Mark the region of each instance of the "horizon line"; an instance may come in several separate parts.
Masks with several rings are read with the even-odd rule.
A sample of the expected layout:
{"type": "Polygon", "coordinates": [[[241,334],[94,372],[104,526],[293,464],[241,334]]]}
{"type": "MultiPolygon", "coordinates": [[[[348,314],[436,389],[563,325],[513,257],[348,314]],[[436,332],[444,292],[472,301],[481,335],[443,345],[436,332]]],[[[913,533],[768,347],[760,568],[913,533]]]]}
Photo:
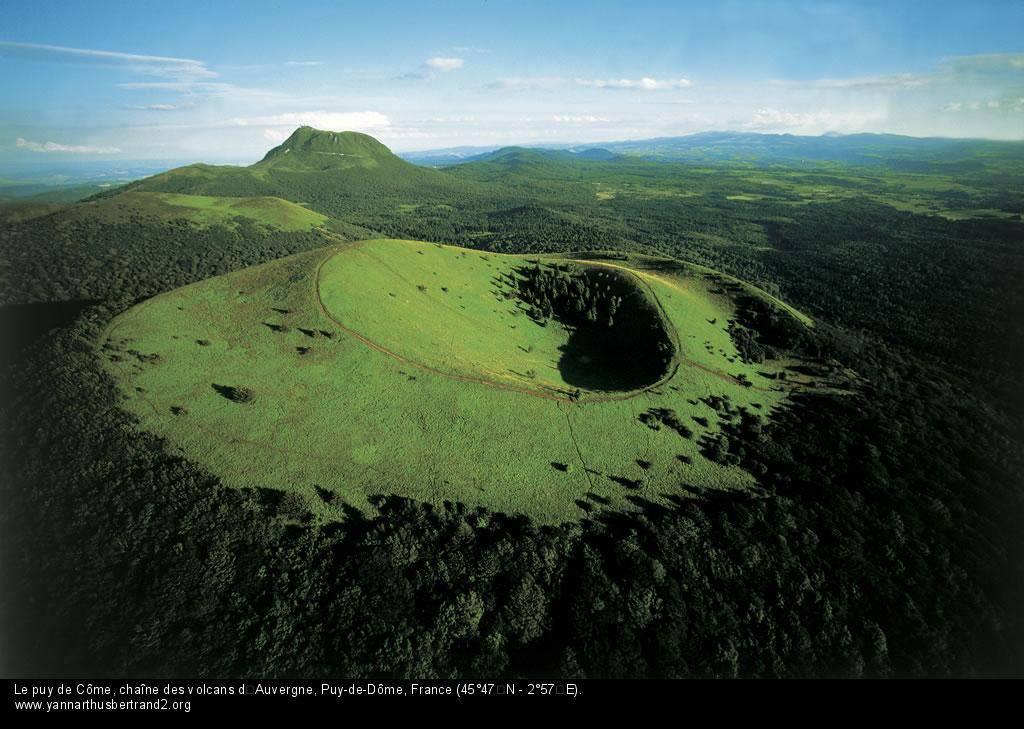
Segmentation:
{"type": "MultiPolygon", "coordinates": [[[[506,148],[543,149],[565,149],[581,146],[596,148],[606,145],[660,141],[693,137],[701,135],[730,134],[758,137],[792,137],[805,139],[826,138],[836,139],[862,136],[891,137],[922,141],[991,142],[1012,144],[1024,142],[1024,136],[1017,138],[970,136],[957,137],[936,135],[922,136],[895,132],[867,131],[845,133],[830,131],[814,134],[802,134],[791,132],[770,132],[720,128],[677,134],[596,141],[577,140],[572,142],[558,141],[509,142],[492,144],[462,144],[401,150],[397,152],[377,134],[353,129],[343,130],[320,129],[309,125],[298,125],[292,132],[307,128],[326,133],[356,133],[371,137],[385,146],[396,155],[421,154],[460,149],[496,150],[506,148]]],[[[181,162],[198,158],[187,156],[176,156],[126,157],[115,154],[99,154],[86,157],[79,155],[74,158],[39,157],[37,152],[25,152],[20,155],[16,152],[5,160],[5,164],[48,165],[97,162],[181,162]]],[[[207,160],[217,160],[219,164],[248,164],[237,157],[208,157],[201,158],[207,160]]],[[[267,147],[267,151],[282,145],[278,144],[267,147]]]]}

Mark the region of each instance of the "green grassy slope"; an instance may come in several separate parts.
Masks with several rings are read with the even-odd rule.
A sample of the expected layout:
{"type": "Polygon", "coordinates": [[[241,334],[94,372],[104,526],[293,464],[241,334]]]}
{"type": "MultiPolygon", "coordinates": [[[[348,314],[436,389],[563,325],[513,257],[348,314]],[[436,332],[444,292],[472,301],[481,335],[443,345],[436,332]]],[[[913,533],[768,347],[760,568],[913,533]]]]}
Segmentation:
{"type": "Polygon", "coordinates": [[[157,221],[186,220],[204,227],[215,225],[234,225],[238,217],[266,227],[289,232],[306,231],[323,226],[329,221],[326,217],[296,204],[274,197],[239,198],[132,191],[113,197],[89,201],[67,208],[61,217],[68,222],[88,220],[108,224],[129,222],[134,219],[147,218],[157,221]]]}
{"type": "MultiPolygon", "coordinates": [[[[496,274],[512,274],[524,260],[411,241],[377,240],[314,251],[189,286],[154,298],[116,318],[106,335],[102,354],[142,427],[159,435],[233,486],[278,486],[305,496],[322,518],[336,518],[341,503],[366,508],[371,495],[397,493],[436,503],[451,499],[510,513],[524,513],[546,523],[576,519],[591,509],[629,507],[634,500],[665,502],[686,496],[685,483],[720,489],[750,488],[754,482],[746,471],[709,460],[703,453],[705,442],[739,407],[764,416],[802,384],[775,379],[790,361],[743,364],[726,328],[735,306],[718,278],[684,265],[643,258],[601,264],[627,267],[646,282],[678,334],[680,365],[665,382],[622,399],[574,401],[535,382],[532,393],[505,388],[507,370],[549,364],[565,331],[545,330],[492,289],[496,274]],[[483,376],[474,382],[462,377],[468,362],[483,376]],[[717,409],[711,396],[727,397],[733,412],[717,409]],[[524,342],[535,345],[532,354],[519,349],[524,342]]],[[[556,385],[557,373],[549,369],[543,375],[556,385]]]]}
{"type": "Polygon", "coordinates": [[[291,170],[296,171],[370,169],[385,167],[406,169],[406,163],[392,154],[387,147],[371,136],[355,132],[326,132],[307,127],[299,127],[284,143],[270,150],[260,162],[251,167],[258,172],[291,170]]]}
{"type": "MultiPolygon", "coordinates": [[[[319,293],[327,315],[353,335],[362,337],[396,358],[455,377],[559,397],[589,397],[580,390],[569,371],[571,327],[553,318],[542,325],[523,314],[528,310],[515,294],[508,277],[537,265],[541,258],[497,255],[433,245],[384,245],[374,242],[352,246],[344,255],[330,257],[321,267],[319,293]]],[[[584,265],[601,277],[614,274],[597,263],[584,265]]],[[[645,286],[638,276],[634,282],[641,293],[645,286]]],[[[619,390],[612,382],[606,389],[619,390]]],[[[600,397],[614,396],[605,391],[600,397]]],[[[573,264],[580,271],[584,264],[573,264]]]]}

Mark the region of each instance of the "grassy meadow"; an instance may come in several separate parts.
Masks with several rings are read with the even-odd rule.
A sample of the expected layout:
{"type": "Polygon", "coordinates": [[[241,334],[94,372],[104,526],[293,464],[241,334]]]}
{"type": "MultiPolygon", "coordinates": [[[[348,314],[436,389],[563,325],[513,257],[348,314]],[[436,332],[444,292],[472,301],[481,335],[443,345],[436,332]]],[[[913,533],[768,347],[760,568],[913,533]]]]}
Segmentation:
{"type": "Polygon", "coordinates": [[[579,265],[626,268],[660,305],[678,346],[670,374],[654,386],[624,393],[582,392],[559,379],[558,356],[570,333],[553,321],[542,327],[502,291],[500,280],[525,265],[569,261],[555,256],[507,256],[413,241],[375,240],[317,250],[194,284],[150,299],[113,320],[102,345],[107,367],[121,385],[125,407],[139,418],[141,427],[164,437],[177,449],[236,487],[281,486],[307,500],[320,519],[339,518],[344,504],[366,510],[373,495],[397,493],[434,503],[455,500],[501,512],[526,514],[543,523],[569,522],[595,510],[689,498],[688,483],[721,490],[753,488],[755,480],[742,469],[711,462],[701,445],[721,427],[714,396],[764,416],[802,385],[797,374],[782,382],[777,376],[790,362],[743,363],[727,330],[735,306],[725,278],[705,269],[642,256],[579,265]]]}

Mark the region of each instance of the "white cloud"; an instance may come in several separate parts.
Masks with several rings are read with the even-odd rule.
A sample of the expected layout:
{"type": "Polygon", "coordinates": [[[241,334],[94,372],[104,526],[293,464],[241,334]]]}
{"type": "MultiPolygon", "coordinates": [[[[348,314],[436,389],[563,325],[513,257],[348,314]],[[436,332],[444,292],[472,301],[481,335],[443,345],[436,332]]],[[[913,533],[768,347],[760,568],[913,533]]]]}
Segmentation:
{"type": "MultiPolygon", "coordinates": [[[[234,125],[243,126],[286,127],[289,134],[295,127],[308,126],[327,131],[359,131],[364,132],[384,130],[390,128],[390,120],[386,115],[375,111],[343,112],[313,111],[283,113],[270,116],[232,119],[234,125]]],[[[272,140],[268,133],[272,129],[264,129],[264,136],[272,140]]]]}
{"type": "Polygon", "coordinates": [[[976,55],[946,58],[930,72],[920,73],[902,73],[855,77],[800,80],[775,80],[770,83],[775,86],[822,89],[882,89],[905,90],[975,80],[980,76],[991,77],[1003,75],[1016,75],[1024,72],[1024,54],[980,54],[976,55]]]}
{"type": "Polygon", "coordinates": [[[853,77],[845,78],[834,78],[803,80],[775,80],[769,83],[774,86],[797,88],[824,89],[913,89],[929,85],[935,81],[934,76],[921,74],[900,73],[896,74],[853,77]]]}
{"type": "Polygon", "coordinates": [[[462,68],[464,64],[464,59],[455,57],[434,57],[428,59],[424,64],[427,68],[441,72],[450,72],[462,68]]]}
{"type": "Polygon", "coordinates": [[[464,67],[464,59],[456,57],[432,57],[423,62],[417,70],[405,73],[397,77],[400,80],[427,80],[436,78],[439,73],[449,73],[464,67]]]}
{"type": "Polygon", "coordinates": [[[116,84],[118,88],[129,90],[160,90],[183,93],[217,93],[230,91],[237,88],[231,84],[215,82],[172,81],[174,82],[128,82],[116,84]]]}
{"type": "Polygon", "coordinates": [[[688,79],[683,78],[677,79],[657,79],[649,77],[645,77],[638,79],[587,79],[577,78],[576,83],[584,87],[615,89],[625,89],[649,91],[679,89],[691,87],[693,83],[688,79]]]}
{"type": "Polygon", "coordinates": [[[63,62],[91,63],[105,65],[127,66],[141,72],[153,75],[186,78],[208,78],[218,76],[215,72],[208,69],[203,61],[193,59],[147,55],[110,51],[18,42],[0,41],[0,55],[11,57],[63,62]]]}
{"type": "MultiPolygon", "coordinates": [[[[1024,87],[1024,52],[951,57],[943,59],[932,68],[913,73],[897,73],[858,77],[805,80],[772,81],[769,85],[768,92],[779,94],[777,99],[760,98],[759,105],[772,108],[783,108],[806,112],[818,107],[840,110],[882,109],[886,112],[866,126],[864,130],[903,133],[921,136],[981,137],[1020,140],[1024,129],[1014,117],[1014,99],[1024,87]]],[[[763,115],[747,122],[748,128],[773,127],[811,129],[821,128],[813,119],[773,119],[763,115]]],[[[848,116],[835,121],[838,128],[847,130],[858,125],[856,116],[848,116]]],[[[760,93],[762,89],[751,87],[750,94],[760,93]]]]}
{"type": "Polygon", "coordinates": [[[836,112],[831,111],[797,112],[785,111],[772,108],[761,108],[754,113],[753,117],[740,125],[741,128],[754,131],[807,134],[819,134],[830,132],[852,133],[865,130],[875,123],[885,119],[885,114],[879,111],[858,111],[836,112]]]}
{"type": "Polygon", "coordinates": [[[379,135],[380,141],[389,142],[393,140],[403,141],[410,140],[419,140],[432,138],[434,135],[415,127],[390,127],[385,130],[380,130],[379,135]]]}
{"type": "Polygon", "coordinates": [[[319,60],[311,60],[307,61],[287,61],[285,65],[288,66],[307,67],[324,65],[324,62],[319,60]]]}
{"type": "Polygon", "coordinates": [[[945,60],[942,65],[951,72],[959,74],[1017,72],[1024,72],[1024,53],[1004,53],[1000,54],[981,54],[953,57],[945,60]]]}
{"type": "Polygon", "coordinates": [[[274,103],[281,104],[295,101],[293,97],[284,92],[265,89],[238,86],[233,84],[218,82],[164,81],[160,82],[129,82],[117,84],[117,88],[129,91],[160,91],[194,97],[208,97],[215,98],[226,104],[239,104],[244,103],[266,105],[274,103]]]}
{"type": "Polygon", "coordinates": [[[23,138],[17,138],[16,143],[17,148],[39,153],[65,153],[88,154],[115,154],[121,151],[119,148],[113,147],[93,146],[85,145],[66,145],[49,141],[42,143],[27,140],[23,138]]]}
{"type": "Polygon", "coordinates": [[[486,86],[490,89],[508,91],[548,90],[557,88],[563,85],[563,79],[556,76],[538,76],[534,77],[514,77],[500,78],[491,82],[486,86]]]}
{"type": "Polygon", "coordinates": [[[277,129],[267,128],[263,130],[263,137],[275,144],[280,144],[289,136],[289,132],[287,130],[278,128],[277,129]]]}
{"type": "Polygon", "coordinates": [[[985,108],[992,110],[1001,108],[1002,104],[1000,100],[989,100],[983,104],[979,101],[963,102],[949,102],[942,107],[942,110],[948,112],[959,112],[964,110],[975,111],[979,111],[985,108]]]}
{"type": "Polygon", "coordinates": [[[604,123],[610,120],[606,118],[590,115],[556,115],[552,117],[553,122],[564,124],[587,124],[604,123]]]}

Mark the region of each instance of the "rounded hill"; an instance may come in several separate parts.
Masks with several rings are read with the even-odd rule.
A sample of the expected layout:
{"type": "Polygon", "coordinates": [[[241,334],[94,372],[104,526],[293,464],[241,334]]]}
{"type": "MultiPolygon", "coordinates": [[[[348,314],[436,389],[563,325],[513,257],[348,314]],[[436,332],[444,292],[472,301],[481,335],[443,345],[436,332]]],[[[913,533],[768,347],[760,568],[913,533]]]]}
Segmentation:
{"type": "Polygon", "coordinates": [[[301,126],[282,143],[268,152],[261,161],[248,166],[194,164],[178,168],[129,184],[102,195],[115,198],[130,191],[137,191],[232,197],[277,197],[303,206],[332,218],[360,225],[358,215],[382,207],[393,211],[415,198],[419,205],[448,204],[455,198],[466,200],[479,196],[479,185],[471,181],[461,180],[437,170],[417,166],[401,159],[373,137],[355,132],[332,132],[301,126]]]}
{"type": "Polygon", "coordinates": [[[298,128],[280,145],[270,150],[254,167],[261,168],[281,166],[295,168],[313,167],[317,169],[355,167],[372,167],[382,164],[406,164],[384,145],[371,136],[356,132],[330,132],[317,130],[307,126],[298,128]]]}
{"type": "Polygon", "coordinates": [[[757,290],[713,271],[677,261],[633,256],[509,256],[414,241],[372,240],[320,249],[171,291],[136,306],[111,322],[100,353],[142,428],[158,434],[233,487],[281,485],[305,500],[321,519],[341,518],[347,507],[372,508],[373,496],[396,494],[432,502],[456,501],[553,523],[581,518],[595,511],[693,498],[692,484],[710,490],[751,489],[757,484],[721,442],[727,429],[755,427],[795,391],[841,385],[817,379],[783,344],[808,328],[794,313],[757,290]],[[771,323],[771,331],[755,332],[758,319],[771,323]]]}

